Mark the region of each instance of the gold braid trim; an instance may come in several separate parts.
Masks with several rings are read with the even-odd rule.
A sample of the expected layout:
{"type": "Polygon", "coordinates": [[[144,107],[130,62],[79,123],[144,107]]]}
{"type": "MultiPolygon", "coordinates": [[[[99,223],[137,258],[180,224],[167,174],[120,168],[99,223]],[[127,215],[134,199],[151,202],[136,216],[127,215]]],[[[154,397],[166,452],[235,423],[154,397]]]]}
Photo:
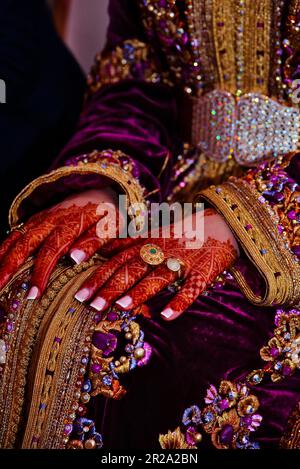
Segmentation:
{"type": "Polygon", "coordinates": [[[125,41],[114,49],[110,51],[105,51],[101,54],[97,54],[95,58],[95,62],[88,77],[88,84],[90,95],[96,92],[105,85],[112,85],[128,79],[136,79],[151,83],[157,83],[161,82],[172,87],[173,85],[168,76],[167,72],[162,72],[154,53],[152,49],[147,44],[135,39],[131,39],[125,41]]]}
{"type": "Polygon", "coordinates": [[[286,431],[283,436],[280,442],[280,447],[283,449],[300,449],[300,403],[298,403],[297,407],[292,413],[289,419],[286,431]]]}
{"type": "Polygon", "coordinates": [[[124,193],[127,195],[127,207],[134,204],[144,204],[144,191],[139,182],[132,174],[132,165],[130,158],[119,151],[108,150],[101,152],[95,151],[87,155],[84,155],[74,163],[77,165],[64,166],[53,171],[36,179],[26,186],[17,196],[14,200],[10,209],[9,216],[9,222],[11,229],[20,223],[20,209],[23,202],[27,199],[32,196],[34,192],[40,188],[45,190],[45,186],[49,186],[67,177],[77,175],[98,175],[110,179],[119,185],[124,193]],[[130,162],[123,163],[121,158],[126,158],[130,162]]]}
{"type": "Polygon", "coordinates": [[[83,305],[74,300],[74,295],[82,283],[97,267],[86,263],[81,274],[68,281],[63,287],[52,284],[51,288],[55,288],[57,300],[48,309],[40,325],[29,374],[28,399],[30,403],[22,444],[22,448],[40,448],[63,449],[68,440],[64,432],[64,424],[70,413],[74,412],[73,407],[78,399],[78,377],[84,375],[85,367],[82,363],[82,358],[85,354],[85,347],[89,353],[91,338],[94,328],[93,316],[83,305]]]}
{"type": "Polygon", "coordinates": [[[231,271],[242,291],[250,302],[262,306],[280,305],[289,306],[300,304],[300,266],[280,235],[270,213],[267,206],[259,202],[257,196],[252,190],[247,183],[232,177],[220,187],[213,186],[202,191],[198,197],[209,201],[226,220],[248,257],[255,266],[265,281],[266,289],[263,296],[259,296],[254,293],[241,272],[233,266],[231,271]]]}
{"type": "Polygon", "coordinates": [[[31,360],[31,354],[37,340],[38,331],[42,320],[61,304],[61,296],[57,293],[79,273],[87,269],[94,264],[94,260],[69,268],[62,264],[58,265],[50,280],[50,286],[40,300],[34,304],[30,301],[26,301],[26,292],[19,286],[24,282],[28,282],[33,263],[31,259],[12,279],[7,286],[1,293],[0,300],[5,310],[11,311],[10,305],[14,297],[18,298],[20,305],[14,319],[7,319],[14,324],[14,333],[3,337],[8,348],[5,366],[1,377],[0,396],[0,448],[12,448],[21,443],[15,440],[24,423],[21,417],[24,412],[25,387],[28,379],[29,367],[34,370],[31,360]]]}

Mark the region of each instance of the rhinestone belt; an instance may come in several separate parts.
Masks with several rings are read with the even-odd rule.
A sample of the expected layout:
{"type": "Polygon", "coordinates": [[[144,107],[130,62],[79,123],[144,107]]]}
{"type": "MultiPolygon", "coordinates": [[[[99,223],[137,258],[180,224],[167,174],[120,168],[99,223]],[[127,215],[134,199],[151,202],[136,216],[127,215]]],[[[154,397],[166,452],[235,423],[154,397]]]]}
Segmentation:
{"type": "Polygon", "coordinates": [[[228,92],[215,90],[193,101],[192,144],[200,146],[209,157],[216,161],[223,162],[232,157],[241,165],[250,166],[266,158],[275,158],[293,151],[297,150],[299,143],[299,112],[296,108],[285,106],[266,96],[254,93],[245,94],[238,98],[228,92]]]}

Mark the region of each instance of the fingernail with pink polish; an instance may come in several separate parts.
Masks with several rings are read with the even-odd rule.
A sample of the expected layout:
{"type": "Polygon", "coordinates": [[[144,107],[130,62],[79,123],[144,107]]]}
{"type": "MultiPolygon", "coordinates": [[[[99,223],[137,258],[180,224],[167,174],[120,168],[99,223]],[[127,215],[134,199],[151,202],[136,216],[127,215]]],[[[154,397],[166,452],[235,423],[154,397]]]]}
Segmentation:
{"type": "Polygon", "coordinates": [[[91,293],[89,289],[88,288],[84,288],[80,290],[75,294],[75,300],[76,298],[79,302],[83,302],[87,300],[91,295],[91,293]]]}
{"type": "Polygon", "coordinates": [[[161,312],[161,316],[163,316],[163,318],[168,320],[172,318],[175,314],[175,313],[171,308],[167,308],[161,312]]]}
{"type": "Polygon", "coordinates": [[[77,249],[75,249],[70,252],[70,257],[74,260],[76,264],[79,264],[85,260],[86,258],[87,257],[85,252],[81,250],[77,249]]]}
{"type": "Polygon", "coordinates": [[[128,295],[125,296],[116,301],[116,304],[121,307],[126,309],[127,308],[131,306],[133,301],[132,302],[132,298],[128,295]]]}
{"type": "Polygon", "coordinates": [[[40,295],[40,291],[38,287],[34,286],[29,290],[29,292],[27,296],[27,300],[33,300],[37,299],[40,295]]]}
{"type": "Polygon", "coordinates": [[[90,306],[98,311],[100,311],[104,310],[107,304],[107,302],[104,298],[100,297],[96,297],[90,305],[90,306]]]}

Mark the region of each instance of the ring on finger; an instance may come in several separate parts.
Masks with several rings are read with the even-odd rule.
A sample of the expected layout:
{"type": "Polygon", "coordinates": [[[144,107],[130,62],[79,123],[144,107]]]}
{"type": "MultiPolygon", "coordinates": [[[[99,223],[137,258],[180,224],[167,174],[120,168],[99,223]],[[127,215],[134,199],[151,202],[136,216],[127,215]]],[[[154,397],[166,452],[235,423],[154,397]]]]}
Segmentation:
{"type": "Polygon", "coordinates": [[[146,244],[141,247],[140,252],[140,256],[144,262],[150,265],[158,265],[164,262],[165,256],[161,248],[158,246],[154,244],[146,244]]]}
{"type": "Polygon", "coordinates": [[[171,257],[166,260],[166,265],[169,270],[178,274],[178,278],[181,278],[183,273],[182,271],[184,266],[184,264],[181,260],[176,258],[171,257]]]}

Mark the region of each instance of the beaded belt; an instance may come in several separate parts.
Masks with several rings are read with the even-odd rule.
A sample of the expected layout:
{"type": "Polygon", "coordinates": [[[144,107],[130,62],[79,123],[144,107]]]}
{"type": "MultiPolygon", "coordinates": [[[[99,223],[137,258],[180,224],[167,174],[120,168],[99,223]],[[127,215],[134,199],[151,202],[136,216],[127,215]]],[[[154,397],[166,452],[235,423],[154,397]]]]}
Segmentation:
{"type": "Polygon", "coordinates": [[[299,143],[299,112],[296,108],[285,106],[266,96],[255,93],[245,94],[238,98],[228,92],[215,90],[199,98],[193,100],[192,144],[200,146],[209,158],[222,163],[232,157],[241,165],[250,166],[264,159],[277,157],[297,150],[299,143]]]}

